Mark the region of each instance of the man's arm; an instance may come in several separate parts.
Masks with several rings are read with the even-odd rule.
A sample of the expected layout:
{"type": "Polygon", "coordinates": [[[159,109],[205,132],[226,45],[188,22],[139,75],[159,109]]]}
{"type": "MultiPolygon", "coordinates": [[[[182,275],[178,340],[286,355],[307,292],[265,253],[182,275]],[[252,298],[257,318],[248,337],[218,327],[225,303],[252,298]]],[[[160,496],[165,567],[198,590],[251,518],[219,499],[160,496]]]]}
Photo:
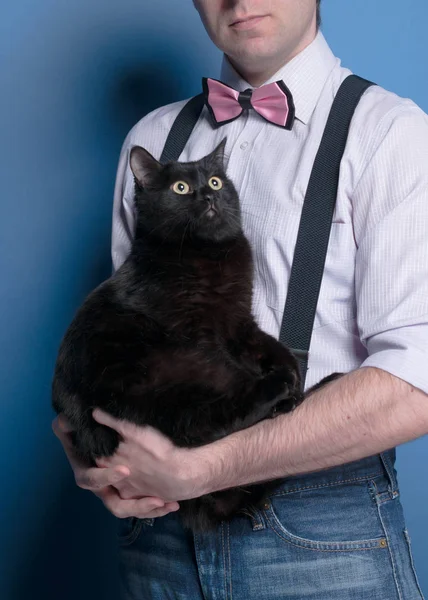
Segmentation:
{"type": "MultiPolygon", "coordinates": [[[[143,517],[158,516],[179,508],[173,500],[183,500],[231,487],[320,470],[378,453],[400,444],[420,437],[428,432],[428,394],[385,371],[369,366],[352,372],[318,390],[309,396],[294,412],[265,421],[213,443],[196,449],[176,448],[164,436],[148,427],[141,428],[123,421],[119,421],[97,409],[94,414],[97,421],[118,430],[124,440],[113,457],[96,461],[103,467],[114,477],[114,469],[126,467],[131,474],[120,481],[112,483],[118,492],[102,499],[109,510],[120,517],[131,516],[143,517]],[[147,502],[165,504],[151,512],[147,502]]],[[[97,488],[97,482],[102,477],[104,469],[93,469],[89,483],[82,469],[81,486],[87,489],[97,488]]]]}
{"type": "Polygon", "coordinates": [[[349,462],[381,452],[428,433],[428,395],[385,371],[371,367],[358,369],[314,392],[292,413],[280,416],[273,420],[264,421],[251,428],[236,433],[198,450],[201,462],[200,483],[201,493],[207,493],[234,486],[320,470],[349,462]]]}

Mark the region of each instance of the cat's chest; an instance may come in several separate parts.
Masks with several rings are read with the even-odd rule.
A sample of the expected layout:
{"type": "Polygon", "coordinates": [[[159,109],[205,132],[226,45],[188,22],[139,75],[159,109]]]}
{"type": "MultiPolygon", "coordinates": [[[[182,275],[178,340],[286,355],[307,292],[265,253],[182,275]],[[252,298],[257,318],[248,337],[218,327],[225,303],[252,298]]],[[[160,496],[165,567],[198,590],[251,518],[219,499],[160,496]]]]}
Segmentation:
{"type": "Polygon", "coordinates": [[[202,306],[208,303],[212,304],[235,303],[240,297],[244,296],[249,287],[249,283],[245,272],[240,272],[235,264],[231,265],[224,262],[208,263],[203,261],[199,261],[192,265],[192,267],[184,271],[181,275],[179,284],[180,292],[187,298],[189,303],[202,306]]]}
{"type": "Polygon", "coordinates": [[[205,334],[227,336],[234,330],[236,325],[251,309],[251,285],[245,273],[241,273],[231,266],[220,263],[212,264],[201,263],[192,264],[192,268],[184,269],[177,277],[171,296],[173,303],[171,315],[174,328],[182,329],[192,337],[205,334]]]}

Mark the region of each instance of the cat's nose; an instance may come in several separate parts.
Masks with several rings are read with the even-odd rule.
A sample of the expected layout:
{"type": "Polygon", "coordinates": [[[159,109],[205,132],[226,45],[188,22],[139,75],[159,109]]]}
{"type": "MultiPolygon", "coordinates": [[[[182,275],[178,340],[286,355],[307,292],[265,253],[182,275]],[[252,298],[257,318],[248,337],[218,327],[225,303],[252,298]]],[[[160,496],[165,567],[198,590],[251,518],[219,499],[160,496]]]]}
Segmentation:
{"type": "Polygon", "coordinates": [[[210,196],[205,196],[205,200],[208,204],[209,208],[212,209],[217,210],[217,208],[216,203],[214,198],[210,196]]]}
{"type": "Polygon", "coordinates": [[[219,212],[214,199],[210,196],[205,196],[205,198],[204,198],[208,205],[207,209],[205,210],[204,215],[206,215],[211,218],[212,217],[219,212]]]}

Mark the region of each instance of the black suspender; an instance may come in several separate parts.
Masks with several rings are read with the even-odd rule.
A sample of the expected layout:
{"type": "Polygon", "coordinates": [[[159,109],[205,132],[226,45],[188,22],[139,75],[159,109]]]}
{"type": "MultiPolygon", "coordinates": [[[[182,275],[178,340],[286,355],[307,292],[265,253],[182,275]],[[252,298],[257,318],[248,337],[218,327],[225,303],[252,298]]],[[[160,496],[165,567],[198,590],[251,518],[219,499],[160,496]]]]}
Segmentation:
{"type": "Polygon", "coordinates": [[[337,194],[340,164],[345,148],[352,117],[362,95],[372,83],[352,74],[344,80],[334,100],[310,177],[302,211],[291,271],[284,313],[280,333],[280,340],[292,350],[299,359],[303,386],[306,378],[308,355],[316,309],[321,285],[337,194]]]}
{"type": "Polygon", "coordinates": [[[183,150],[202,111],[204,104],[204,95],[200,94],[188,101],[177,116],[168,135],[162,154],[159,161],[164,164],[170,161],[177,161],[183,150]]]}
{"type": "MultiPolygon", "coordinates": [[[[345,149],[351,119],[362,95],[373,83],[354,75],[349,75],[343,82],[334,100],[311,174],[303,206],[280,333],[280,341],[290,348],[299,360],[302,379],[302,391],[305,384],[310,343],[327,252],[333,215],[336,201],[341,160],[345,149]]],[[[178,160],[202,111],[205,97],[201,94],[188,101],[175,120],[168,136],[160,159],[162,163],[174,160],[178,160]]]]}

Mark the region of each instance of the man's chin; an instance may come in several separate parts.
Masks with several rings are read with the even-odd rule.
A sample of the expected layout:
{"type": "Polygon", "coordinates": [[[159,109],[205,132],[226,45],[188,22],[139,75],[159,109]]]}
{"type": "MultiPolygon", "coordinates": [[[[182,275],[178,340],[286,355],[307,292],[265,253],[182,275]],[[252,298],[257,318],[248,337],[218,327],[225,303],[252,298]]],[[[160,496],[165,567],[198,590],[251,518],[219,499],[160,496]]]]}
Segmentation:
{"type": "Polygon", "coordinates": [[[235,56],[241,60],[245,59],[249,61],[256,59],[270,59],[275,55],[278,50],[273,43],[273,39],[265,35],[253,35],[255,36],[239,40],[234,43],[229,45],[230,52],[225,53],[229,55],[235,56]]]}
{"type": "Polygon", "coordinates": [[[232,53],[225,52],[234,67],[239,71],[240,68],[251,72],[259,70],[264,70],[270,66],[275,55],[266,40],[260,39],[258,40],[254,39],[240,46],[233,48],[232,53]]]}

